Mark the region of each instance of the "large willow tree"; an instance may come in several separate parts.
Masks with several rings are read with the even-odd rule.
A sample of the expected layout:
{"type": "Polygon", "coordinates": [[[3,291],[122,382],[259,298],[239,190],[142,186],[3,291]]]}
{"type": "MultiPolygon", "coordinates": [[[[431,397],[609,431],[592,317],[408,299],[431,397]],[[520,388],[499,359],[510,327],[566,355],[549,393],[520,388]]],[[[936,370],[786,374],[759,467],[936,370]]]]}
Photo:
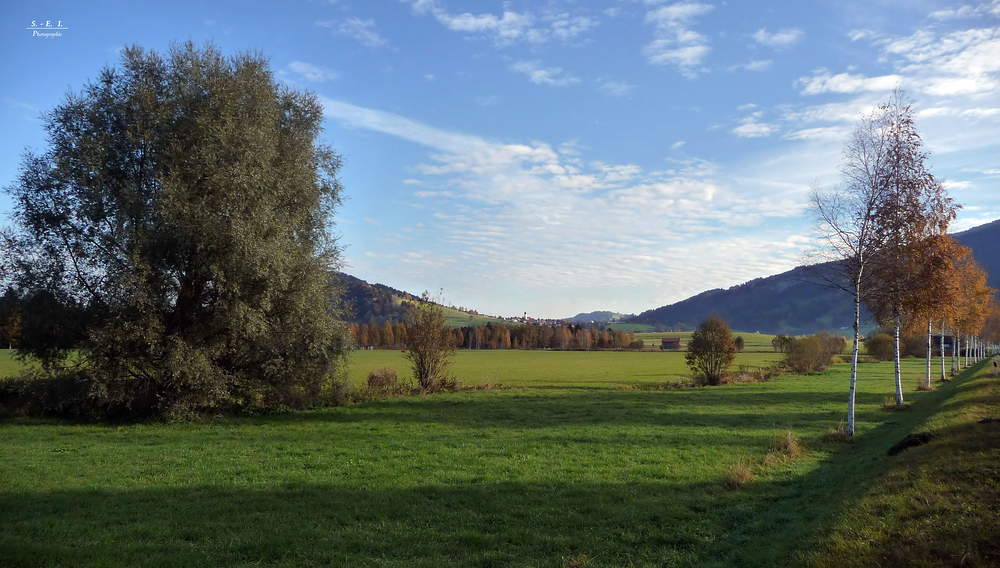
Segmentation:
{"type": "Polygon", "coordinates": [[[180,416],[218,408],[307,406],[321,397],[344,351],[344,329],[337,321],[329,275],[340,254],[331,232],[335,207],[341,202],[340,156],[318,143],[323,109],[313,95],[278,86],[263,56],[245,53],[226,58],[213,44],[200,48],[189,43],[173,46],[165,56],[136,47],[124,50],[119,68],[104,68],[99,77],[43,116],[50,146],[41,154],[26,153],[18,180],[5,191],[15,199],[14,226],[4,232],[4,268],[25,294],[49,294],[87,314],[75,331],[78,357],[66,359],[66,350],[37,347],[32,351],[54,375],[73,375],[75,383],[86,385],[86,401],[101,412],[180,416]]]}

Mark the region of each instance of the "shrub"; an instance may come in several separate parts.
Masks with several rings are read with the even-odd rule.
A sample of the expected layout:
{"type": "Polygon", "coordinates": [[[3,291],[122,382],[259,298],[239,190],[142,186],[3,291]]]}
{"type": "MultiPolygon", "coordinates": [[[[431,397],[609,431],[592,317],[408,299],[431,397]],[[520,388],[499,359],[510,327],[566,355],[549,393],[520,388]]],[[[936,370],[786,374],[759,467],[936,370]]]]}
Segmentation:
{"type": "Polygon", "coordinates": [[[880,332],[868,337],[865,341],[865,344],[867,353],[874,358],[880,361],[894,360],[895,356],[894,339],[889,333],[880,332]]]}
{"type": "Polygon", "coordinates": [[[397,394],[398,390],[397,386],[398,380],[397,372],[393,369],[386,367],[381,367],[370,372],[366,380],[365,386],[367,391],[372,395],[388,397],[397,394]]]}
{"type": "Polygon", "coordinates": [[[407,344],[406,357],[411,363],[415,377],[421,389],[427,391],[441,390],[443,385],[447,385],[449,380],[447,372],[456,349],[451,330],[445,324],[446,317],[443,307],[438,303],[432,301],[427,291],[422,294],[421,300],[409,312],[407,318],[407,344]]]}
{"type": "Polygon", "coordinates": [[[765,367],[755,367],[748,365],[739,365],[733,375],[733,382],[740,383],[752,383],[765,382],[770,380],[781,373],[781,368],[777,365],[773,365],[765,367]]]}
{"type": "Polygon", "coordinates": [[[644,350],[644,341],[641,339],[637,339],[629,343],[628,348],[634,350],[644,350]]]}
{"type": "Polygon", "coordinates": [[[737,350],[736,345],[729,326],[719,315],[712,314],[700,324],[698,329],[694,332],[688,346],[688,351],[685,356],[688,366],[694,371],[696,379],[710,385],[718,385],[723,384],[729,367],[735,359],[737,350]]]}
{"type": "Polygon", "coordinates": [[[835,353],[839,353],[843,348],[845,341],[843,337],[821,332],[805,338],[793,339],[786,351],[784,363],[795,372],[801,374],[808,374],[825,370],[832,362],[835,353]]]}

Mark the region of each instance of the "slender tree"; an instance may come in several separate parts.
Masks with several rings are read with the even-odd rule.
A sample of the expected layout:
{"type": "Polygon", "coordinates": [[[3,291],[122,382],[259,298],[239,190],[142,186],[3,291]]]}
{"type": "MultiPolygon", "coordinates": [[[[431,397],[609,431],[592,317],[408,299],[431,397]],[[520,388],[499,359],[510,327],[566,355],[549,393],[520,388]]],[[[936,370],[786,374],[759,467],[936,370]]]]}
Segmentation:
{"type": "Polygon", "coordinates": [[[828,262],[819,265],[830,268],[817,274],[832,285],[850,294],[854,303],[854,329],[847,420],[847,434],[853,437],[855,430],[855,400],[860,339],[861,306],[872,276],[872,261],[883,244],[886,232],[879,227],[878,220],[889,190],[889,164],[891,139],[884,106],[862,117],[845,143],[841,167],[841,184],[828,188],[812,188],[810,211],[816,223],[816,229],[820,242],[819,256],[828,262]]]}
{"type": "Polygon", "coordinates": [[[907,317],[924,319],[930,329],[929,318],[923,318],[935,281],[933,271],[945,270],[939,263],[927,263],[931,237],[946,235],[948,225],[955,217],[957,208],[947,195],[944,188],[927,169],[925,163],[928,154],[922,148],[922,141],[915,127],[912,103],[901,89],[896,88],[887,103],[879,107],[882,134],[887,140],[883,180],[886,189],[877,207],[876,222],[880,245],[872,257],[872,284],[865,293],[865,303],[881,327],[892,327],[897,404],[904,404],[900,368],[900,343],[902,327],[915,322],[904,321],[907,317]]]}
{"type": "Polygon", "coordinates": [[[408,315],[407,330],[407,344],[406,357],[411,363],[418,386],[425,391],[440,381],[446,380],[452,357],[456,349],[451,330],[445,326],[446,315],[441,305],[431,300],[429,293],[425,291],[420,300],[408,315]]]}

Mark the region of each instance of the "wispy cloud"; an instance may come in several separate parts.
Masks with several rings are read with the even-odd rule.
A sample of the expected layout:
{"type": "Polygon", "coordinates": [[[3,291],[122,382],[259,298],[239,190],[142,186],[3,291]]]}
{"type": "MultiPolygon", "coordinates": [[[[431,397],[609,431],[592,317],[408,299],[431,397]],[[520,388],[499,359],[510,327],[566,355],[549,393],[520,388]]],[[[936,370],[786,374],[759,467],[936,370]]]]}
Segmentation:
{"type": "Polygon", "coordinates": [[[541,67],[541,61],[520,61],[511,65],[510,69],[516,72],[525,74],[531,82],[541,85],[558,86],[565,86],[579,82],[579,79],[567,73],[560,67],[551,67],[547,68],[541,67]]]}
{"type": "Polygon", "coordinates": [[[422,15],[429,14],[448,29],[475,37],[489,38],[499,47],[505,47],[519,43],[542,44],[555,39],[568,44],[599,23],[593,18],[565,13],[550,14],[539,18],[528,12],[518,12],[506,9],[499,15],[491,13],[475,14],[467,12],[458,14],[449,12],[439,0],[403,0],[410,2],[415,12],[422,15]]]}
{"type": "Polygon", "coordinates": [[[457,282],[516,281],[522,293],[537,293],[557,287],[565,291],[567,310],[597,288],[644,288],[652,278],[671,282],[669,297],[644,300],[652,303],[678,300],[714,284],[727,285],[794,266],[802,245],[790,243],[784,234],[778,237],[760,233],[751,238],[752,247],[735,227],[758,226],[768,218],[795,216],[802,206],[764,192],[735,192],[718,176],[715,164],[696,159],[679,162],[664,170],[649,171],[637,165],[584,161],[577,151],[563,152],[544,142],[508,143],[438,129],[400,116],[324,98],[325,115],[347,126],[381,132],[415,142],[430,149],[427,161],[413,168],[420,173],[420,191],[413,194],[428,218],[433,218],[438,229],[419,241],[396,244],[387,257],[360,262],[385,262],[385,269],[398,272],[400,278],[427,282],[428,270],[457,282]],[[612,273],[616,276],[614,284],[598,284],[593,275],[612,273]],[[628,227],[628,231],[588,231],[585,227],[628,227]],[[432,258],[436,264],[429,268],[424,261],[432,258]],[[695,275],[688,267],[699,266],[695,275]]]}
{"type": "Polygon", "coordinates": [[[606,94],[620,97],[628,95],[635,87],[634,85],[630,85],[626,83],[617,81],[604,81],[599,87],[600,91],[606,94]]]}
{"type": "Polygon", "coordinates": [[[309,63],[297,61],[293,61],[288,65],[288,69],[293,73],[302,77],[309,81],[316,82],[322,82],[331,81],[337,79],[339,74],[324,67],[320,67],[309,63]]]}
{"type": "Polygon", "coordinates": [[[777,32],[771,33],[762,28],[753,35],[753,39],[758,43],[776,49],[786,48],[798,42],[804,34],[801,30],[795,29],[784,29],[777,32]]]}
{"type": "Polygon", "coordinates": [[[694,77],[697,73],[697,68],[711,51],[706,37],[690,28],[695,19],[708,13],[715,7],[711,5],[693,2],[679,2],[666,6],[662,6],[647,12],[645,21],[655,25],[654,40],[644,48],[644,52],[650,64],[676,66],[685,76],[694,77]]]}
{"type": "Polygon", "coordinates": [[[388,40],[379,34],[375,28],[375,22],[372,20],[363,20],[359,18],[353,17],[340,20],[322,21],[315,23],[319,26],[331,29],[333,33],[354,39],[363,45],[374,48],[386,46],[388,44],[388,40]]]}
{"type": "Polygon", "coordinates": [[[819,71],[811,77],[802,78],[796,83],[802,86],[802,95],[813,95],[830,92],[837,93],[883,92],[890,91],[902,82],[902,76],[893,74],[879,77],[867,77],[845,73],[834,75],[826,71],[819,71]]]}

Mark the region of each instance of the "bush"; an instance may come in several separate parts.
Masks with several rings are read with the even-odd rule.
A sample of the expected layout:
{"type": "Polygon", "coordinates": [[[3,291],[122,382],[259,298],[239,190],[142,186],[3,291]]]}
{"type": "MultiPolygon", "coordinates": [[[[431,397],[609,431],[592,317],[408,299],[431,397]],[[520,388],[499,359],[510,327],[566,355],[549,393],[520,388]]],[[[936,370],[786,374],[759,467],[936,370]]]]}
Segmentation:
{"type": "Polygon", "coordinates": [[[880,332],[868,337],[865,341],[866,352],[875,359],[882,361],[894,360],[895,356],[894,340],[892,336],[887,333],[880,332]]]}
{"type": "Polygon", "coordinates": [[[698,329],[692,335],[685,358],[688,365],[695,373],[696,381],[703,382],[708,385],[721,385],[725,380],[728,369],[735,359],[737,350],[736,345],[729,326],[726,321],[716,314],[712,314],[700,324],[698,329]]]}
{"type": "Polygon", "coordinates": [[[365,386],[367,391],[371,394],[378,396],[388,397],[397,394],[398,390],[397,384],[398,380],[397,372],[393,369],[386,367],[381,367],[370,372],[366,380],[365,386]]]}
{"type": "Polygon", "coordinates": [[[832,362],[834,355],[842,351],[846,340],[841,336],[821,332],[805,338],[792,339],[786,351],[784,364],[797,374],[808,374],[825,370],[832,362]]]}
{"type": "Polygon", "coordinates": [[[644,341],[641,339],[637,339],[629,343],[628,349],[637,350],[644,350],[644,341]]]}

